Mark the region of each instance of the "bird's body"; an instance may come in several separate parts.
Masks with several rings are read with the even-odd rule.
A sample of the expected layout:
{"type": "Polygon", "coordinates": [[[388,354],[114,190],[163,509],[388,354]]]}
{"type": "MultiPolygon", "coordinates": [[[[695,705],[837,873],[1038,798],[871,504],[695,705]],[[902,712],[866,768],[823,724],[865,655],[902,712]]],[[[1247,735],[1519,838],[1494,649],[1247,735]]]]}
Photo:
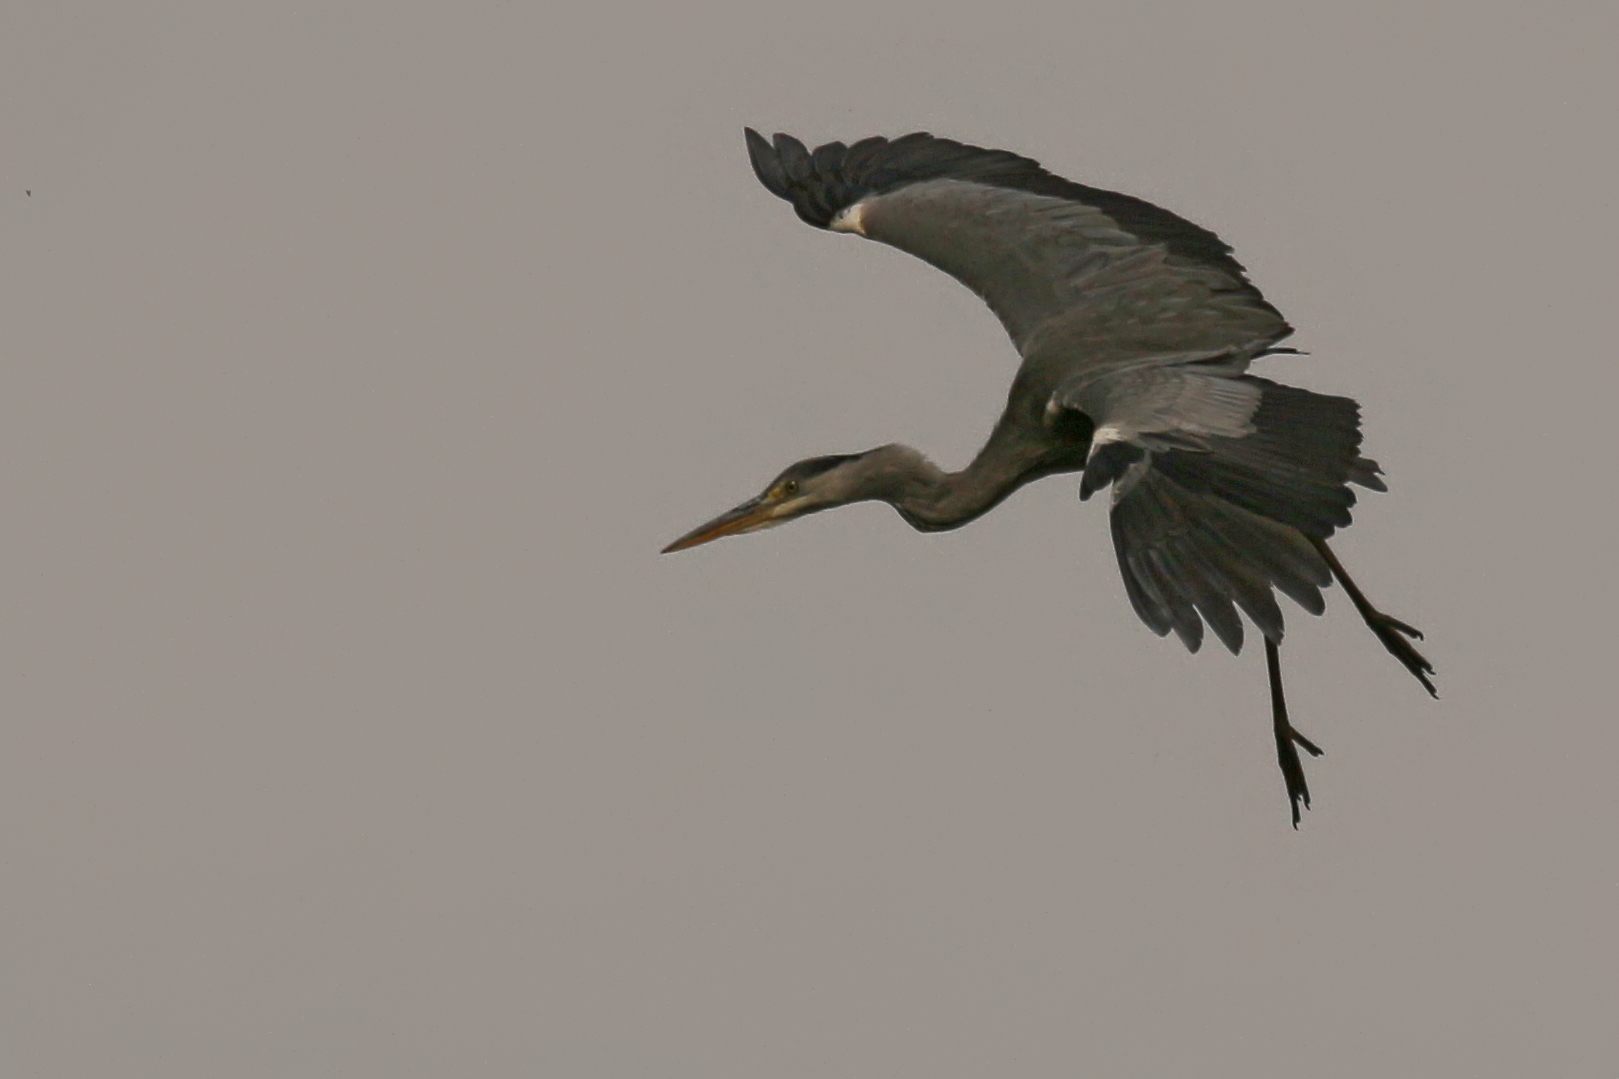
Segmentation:
{"type": "Polygon", "coordinates": [[[748,148],[757,177],[810,224],[883,242],[914,254],[957,278],[982,297],[1002,322],[1022,358],[1004,411],[979,455],[961,472],[945,473],[915,450],[891,444],[860,454],[808,459],[784,471],[761,495],[671,544],[673,551],[854,501],[885,500],[919,530],[938,531],[970,522],[1027,482],[1058,473],[1081,472],[1081,498],[1111,485],[1113,538],[1127,592],[1138,615],[1160,636],[1172,631],[1194,652],[1201,646],[1205,622],[1234,654],[1243,646],[1242,611],[1265,637],[1278,751],[1297,824],[1299,806],[1310,804],[1296,745],[1319,754],[1287,721],[1277,651],[1285,629],[1273,588],[1315,614],[1325,609],[1321,591],[1336,575],[1382,643],[1432,692],[1431,667],[1409,644],[1416,631],[1370,607],[1325,543],[1335,530],[1349,523],[1354,484],[1382,490],[1378,465],[1360,455],[1359,409],[1355,402],[1279,384],[1248,374],[1249,365],[1293,332],[1216,235],[1142,200],[1065,181],[1024,158],[920,134],[809,149],[785,135],[768,142],[749,129],[748,148]]]}

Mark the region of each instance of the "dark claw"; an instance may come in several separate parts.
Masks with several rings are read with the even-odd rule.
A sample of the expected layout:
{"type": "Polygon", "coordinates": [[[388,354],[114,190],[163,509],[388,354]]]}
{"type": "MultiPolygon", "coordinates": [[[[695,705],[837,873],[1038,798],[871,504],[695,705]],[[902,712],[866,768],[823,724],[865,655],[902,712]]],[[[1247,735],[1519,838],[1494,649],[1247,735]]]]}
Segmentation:
{"type": "Polygon", "coordinates": [[[1374,611],[1365,620],[1388,651],[1415,677],[1419,680],[1432,697],[1437,698],[1437,691],[1430,676],[1434,674],[1434,666],[1409,642],[1408,637],[1422,639],[1422,635],[1400,621],[1374,611]]]}
{"type": "Polygon", "coordinates": [[[1346,592],[1365,622],[1387,649],[1424,687],[1432,697],[1437,698],[1437,691],[1430,676],[1434,674],[1434,667],[1410,642],[1408,638],[1422,640],[1423,634],[1410,625],[1383,613],[1374,608],[1355,584],[1324,540],[1312,539],[1313,544],[1346,592]]]}
{"type": "Polygon", "coordinates": [[[1404,622],[1387,615],[1381,615],[1382,619],[1391,627],[1408,637],[1418,640],[1424,640],[1424,633],[1404,622]]]}
{"type": "Polygon", "coordinates": [[[1265,646],[1273,715],[1273,723],[1278,759],[1289,801],[1293,827],[1297,829],[1301,819],[1301,808],[1310,808],[1311,802],[1304,770],[1296,747],[1301,746],[1314,757],[1323,756],[1323,751],[1293,727],[1289,721],[1281,679],[1278,645],[1267,636],[1265,646]]]}

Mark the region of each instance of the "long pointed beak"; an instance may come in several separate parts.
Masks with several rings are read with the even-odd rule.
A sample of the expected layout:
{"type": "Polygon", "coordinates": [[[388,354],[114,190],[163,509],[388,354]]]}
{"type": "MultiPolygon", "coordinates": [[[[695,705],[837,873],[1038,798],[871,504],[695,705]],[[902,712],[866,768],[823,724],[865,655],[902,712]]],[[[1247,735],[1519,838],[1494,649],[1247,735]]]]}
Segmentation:
{"type": "Polygon", "coordinates": [[[670,553],[694,547],[727,536],[751,531],[778,523],[783,504],[767,502],[761,495],[702,525],[669,544],[661,553],[670,553]]]}

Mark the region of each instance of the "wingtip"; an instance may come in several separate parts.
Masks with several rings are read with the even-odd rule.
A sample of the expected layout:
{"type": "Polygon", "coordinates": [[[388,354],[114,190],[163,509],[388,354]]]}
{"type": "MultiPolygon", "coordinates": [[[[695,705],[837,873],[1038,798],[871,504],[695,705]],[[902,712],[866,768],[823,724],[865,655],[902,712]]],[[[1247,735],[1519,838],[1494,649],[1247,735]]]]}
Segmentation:
{"type": "Polygon", "coordinates": [[[776,147],[756,130],[750,127],[744,127],[745,141],[751,165],[756,176],[764,187],[778,197],[790,200],[791,192],[787,175],[776,147]]]}

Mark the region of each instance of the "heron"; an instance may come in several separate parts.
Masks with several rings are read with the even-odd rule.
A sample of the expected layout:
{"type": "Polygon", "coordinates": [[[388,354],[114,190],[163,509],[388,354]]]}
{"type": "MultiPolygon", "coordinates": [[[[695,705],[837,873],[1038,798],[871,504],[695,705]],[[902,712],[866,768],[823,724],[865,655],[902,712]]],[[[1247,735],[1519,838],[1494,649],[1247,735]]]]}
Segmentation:
{"type": "Polygon", "coordinates": [[[745,144],[757,179],[813,227],[885,243],[934,265],[975,292],[1000,320],[1020,358],[1004,409],[978,454],[962,471],[946,472],[917,450],[901,444],[801,460],[778,474],[761,493],[673,541],[664,554],[767,528],[835,507],[870,500],[888,503],[912,527],[924,533],[958,528],[986,513],[1024,485],[1049,476],[1077,473],[1079,499],[1110,489],[1110,530],[1128,601],[1147,628],[1198,652],[1206,626],[1232,654],[1241,653],[1245,614],[1263,639],[1277,757],[1295,830],[1311,799],[1299,749],[1319,758],[1323,751],[1290,723],[1279,663],[1285,623],[1276,592],[1315,616],[1326,609],[1322,593],[1335,578],[1378,641],[1436,698],[1433,666],[1412,644],[1422,633],[1371,605],[1327,542],[1350,522],[1356,487],[1385,491],[1380,465],[1363,455],[1358,402],[1287,385],[1248,373],[1253,360],[1300,351],[1280,344],[1294,331],[1216,234],[1143,199],[1066,180],[1026,157],[920,133],[808,147],[788,134],[766,139],[748,127],[745,144]]]}

